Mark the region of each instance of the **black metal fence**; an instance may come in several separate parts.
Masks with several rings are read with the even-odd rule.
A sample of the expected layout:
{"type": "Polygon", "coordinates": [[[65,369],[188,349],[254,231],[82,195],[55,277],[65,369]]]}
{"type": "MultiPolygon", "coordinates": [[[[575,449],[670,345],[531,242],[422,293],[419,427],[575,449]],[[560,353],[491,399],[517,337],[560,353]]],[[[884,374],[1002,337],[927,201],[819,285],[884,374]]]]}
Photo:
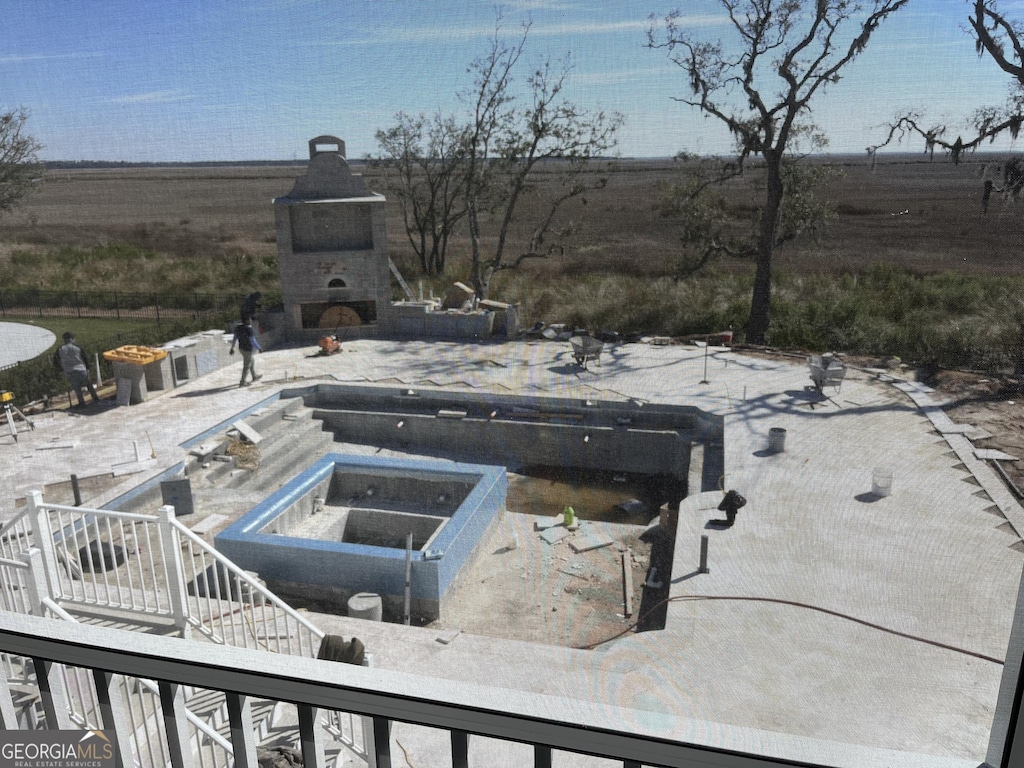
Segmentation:
{"type": "Polygon", "coordinates": [[[115,291],[64,291],[33,289],[0,289],[0,318],[48,317],[71,318],[107,318],[121,320],[153,320],[159,323],[164,320],[216,318],[227,313],[237,313],[243,296],[236,294],[220,294],[200,293],[178,294],[142,293],[115,291]]]}

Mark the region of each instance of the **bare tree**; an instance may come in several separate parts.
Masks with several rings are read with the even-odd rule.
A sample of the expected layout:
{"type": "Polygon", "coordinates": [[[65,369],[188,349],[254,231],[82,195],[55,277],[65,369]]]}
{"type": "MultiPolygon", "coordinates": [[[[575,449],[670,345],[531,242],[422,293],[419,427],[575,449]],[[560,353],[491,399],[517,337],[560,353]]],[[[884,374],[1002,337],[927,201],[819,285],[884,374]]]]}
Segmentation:
{"type": "Polygon", "coordinates": [[[860,4],[851,0],[718,0],[728,18],[734,39],[730,44],[702,39],[697,31],[688,27],[685,18],[678,10],[659,20],[652,18],[648,31],[648,47],[667,51],[670,60],[686,72],[690,94],[674,99],[720,121],[731,133],[737,143],[735,168],[740,171],[751,157],[763,158],[765,181],[763,202],[750,250],[757,264],[746,333],[748,342],[763,343],[770,324],[772,259],[783,225],[783,204],[786,197],[786,161],[803,138],[812,137],[812,145],[823,139],[805,122],[811,101],[818,92],[840,80],[843,69],[865,49],[870,38],[884,20],[905,5],[909,0],[874,0],[860,4]]]}
{"type": "Polygon", "coordinates": [[[988,56],[1011,78],[1008,98],[1004,104],[985,107],[977,110],[968,120],[975,135],[964,141],[959,135],[953,142],[947,139],[948,126],[938,123],[929,123],[924,113],[917,111],[898,116],[890,126],[886,137],[881,143],[867,148],[869,155],[874,155],[877,150],[908,135],[915,135],[924,141],[926,153],[933,156],[936,147],[946,151],[956,163],[963,153],[973,151],[986,142],[990,142],[1003,135],[1016,139],[1024,122],[1024,24],[1000,12],[996,0],[968,0],[971,7],[968,22],[978,56],[988,56]]]}
{"type": "Polygon", "coordinates": [[[466,99],[471,105],[471,119],[467,135],[467,204],[471,251],[471,283],[478,296],[487,298],[493,276],[501,270],[516,269],[525,259],[547,257],[555,248],[548,237],[570,234],[571,224],[558,233],[552,230],[563,203],[607,182],[606,178],[587,176],[592,162],[610,152],[616,144],[616,133],[623,121],[622,115],[583,111],[565,98],[564,91],[572,68],[569,61],[544,60],[526,79],[527,103],[519,108],[513,89],[513,74],[522,56],[530,27],[525,25],[519,38],[510,44],[500,37],[500,25],[491,39],[488,54],[473,63],[474,85],[466,99]],[[539,218],[531,224],[530,240],[510,259],[507,255],[511,230],[521,202],[529,195],[541,194],[535,177],[542,163],[560,176],[556,185],[547,180],[544,187],[555,190],[544,201],[539,218]],[[484,251],[479,219],[487,214],[498,224],[493,246],[484,251]]]}
{"type": "Polygon", "coordinates": [[[474,81],[460,96],[466,114],[452,117],[414,118],[399,113],[395,126],[376,135],[385,156],[378,162],[398,170],[397,191],[411,243],[427,274],[437,274],[445,267],[448,241],[465,219],[470,241],[470,281],[478,297],[487,299],[494,274],[519,267],[526,259],[547,257],[558,248],[558,241],[574,231],[574,225],[559,218],[564,203],[608,181],[592,173],[591,162],[613,150],[622,116],[582,110],[566,99],[564,91],[572,68],[568,61],[544,60],[527,76],[523,90],[516,89],[515,74],[521,68],[530,25],[511,41],[502,35],[500,14],[486,53],[468,67],[474,81]],[[523,202],[529,198],[538,201],[525,225],[531,234],[526,239],[515,236],[523,202]],[[487,225],[487,238],[482,233],[482,223],[487,225]]]}
{"type": "Polygon", "coordinates": [[[24,109],[0,113],[0,212],[13,208],[21,202],[29,191],[32,184],[42,177],[42,167],[38,164],[37,153],[43,147],[24,129],[29,116],[24,109]]]}
{"type": "Polygon", "coordinates": [[[376,140],[384,155],[370,160],[373,164],[395,172],[389,185],[394,190],[402,212],[406,234],[426,276],[437,276],[442,274],[446,266],[449,241],[466,214],[463,128],[451,117],[445,117],[438,113],[430,118],[420,115],[415,117],[399,112],[394,127],[376,132],[376,140]]]}

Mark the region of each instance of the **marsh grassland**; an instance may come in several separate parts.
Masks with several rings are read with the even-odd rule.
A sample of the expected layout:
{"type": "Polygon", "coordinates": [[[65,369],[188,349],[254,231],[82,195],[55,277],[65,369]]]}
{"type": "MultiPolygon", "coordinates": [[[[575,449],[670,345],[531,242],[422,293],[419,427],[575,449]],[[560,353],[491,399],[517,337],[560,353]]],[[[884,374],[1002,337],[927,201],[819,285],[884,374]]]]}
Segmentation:
{"type": "MultiPolygon", "coordinates": [[[[987,214],[982,212],[983,177],[995,177],[1001,156],[974,156],[959,164],[920,155],[896,155],[881,159],[873,169],[863,157],[810,158],[804,162],[830,162],[842,172],[818,193],[831,202],[835,215],[815,236],[788,243],[777,251],[771,345],[779,347],[885,356],[944,366],[996,371],[1011,368],[1018,349],[1024,284],[1020,274],[1024,205],[994,196],[987,214]]],[[[26,204],[0,220],[0,284],[8,288],[21,286],[71,290],[243,293],[257,289],[273,296],[278,277],[272,200],[289,192],[302,165],[80,168],[50,171],[26,204]]],[[[687,169],[671,161],[624,160],[596,171],[606,175],[608,184],[565,208],[559,229],[570,232],[546,259],[529,259],[520,270],[504,272],[495,281],[492,298],[521,304],[525,321],[559,322],[626,333],[681,335],[743,328],[753,267],[746,260],[723,257],[695,275],[680,276],[680,223],[659,213],[659,200],[667,185],[682,179],[687,169]]],[[[440,293],[451,281],[467,279],[469,241],[462,232],[452,243],[445,275],[424,279],[405,236],[398,205],[389,194],[388,232],[391,255],[411,285],[440,293]]],[[[723,189],[730,218],[738,232],[757,216],[758,176],[756,169],[723,189]]],[[[532,197],[522,206],[511,252],[527,241],[538,210],[532,197]]],[[[388,180],[377,170],[356,164],[372,188],[388,194],[388,180]]],[[[558,170],[552,167],[537,183],[554,183],[558,170]]],[[[496,229],[495,222],[483,221],[485,238],[496,229]]]]}

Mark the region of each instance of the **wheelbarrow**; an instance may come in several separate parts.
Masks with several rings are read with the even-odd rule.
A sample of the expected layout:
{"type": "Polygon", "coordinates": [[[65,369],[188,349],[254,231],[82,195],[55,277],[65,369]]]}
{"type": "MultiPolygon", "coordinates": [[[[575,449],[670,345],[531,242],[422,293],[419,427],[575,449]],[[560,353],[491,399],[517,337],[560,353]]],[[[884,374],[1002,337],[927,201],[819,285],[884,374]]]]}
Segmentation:
{"type": "Polygon", "coordinates": [[[837,393],[840,389],[847,372],[845,364],[841,361],[829,355],[813,355],[808,357],[807,362],[813,384],[818,391],[823,393],[826,386],[835,387],[837,393]]]}
{"type": "Polygon", "coordinates": [[[595,360],[600,366],[600,355],[603,348],[604,344],[601,340],[588,336],[574,336],[569,339],[572,349],[572,353],[576,363],[584,369],[587,369],[587,363],[591,360],[595,360]]]}

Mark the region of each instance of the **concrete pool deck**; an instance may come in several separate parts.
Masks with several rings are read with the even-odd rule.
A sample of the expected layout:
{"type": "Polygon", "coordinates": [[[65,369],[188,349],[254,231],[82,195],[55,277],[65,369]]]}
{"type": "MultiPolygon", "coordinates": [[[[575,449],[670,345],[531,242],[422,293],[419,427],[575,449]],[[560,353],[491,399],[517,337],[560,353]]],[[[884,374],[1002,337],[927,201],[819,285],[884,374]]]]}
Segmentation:
{"type": "MultiPolygon", "coordinates": [[[[589,652],[463,634],[443,645],[430,630],[316,616],[322,630],[363,637],[380,667],[511,688],[518,687],[585,702],[612,702],[635,710],[646,725],[659,724],[667,737],[732,749],[847,765],[916,764],[904,751],[948,758],[950,766],[984,761],[1002,667],[1005,652],[1024,556],[1019,550],[1024,512],[985,463],[975,457],[963,426],[950,423],[921,387],[853,371],[837,394],[820,401],[810,393],[807,366],[713,349],[706,361],[703,348],[636,344],[613,347],[587,372],[574,365],[567,342],[472,343],[348,341],[341,355],[315,358],[310,347],[269,352],[256,359],[263,381],[237,389],[237,366],[222,369],[139,405],[46,414],[15,440],[0,431],[0,456],[7,482],[0,515],[11,517],[14,497],[66,478],[137,469],[123,484],[85,502],[94,507],[185,457],[181,443],[285,388],[332,381],[693,405],[725,417],[725,487],[737,489],[749,500],[729,530],[710,526],[721,493],[692,495],[681,505],[666,630],[633,635],[589,652]],[[872,471],[878,466],[893,471],[892,493],[883,499],[872,495],[872,471]],[[768,453],[768,431],[775,426],[787,429],[784,453],[768,453]],[[709,573],[697,573],[700,535],[709,536],[709,573]]],[[[398,724],[394,734],[421,765],[434,764],[425,730],[398,724]]],[[[575,756],[567,765],[602,763],[575,756]]]]}

